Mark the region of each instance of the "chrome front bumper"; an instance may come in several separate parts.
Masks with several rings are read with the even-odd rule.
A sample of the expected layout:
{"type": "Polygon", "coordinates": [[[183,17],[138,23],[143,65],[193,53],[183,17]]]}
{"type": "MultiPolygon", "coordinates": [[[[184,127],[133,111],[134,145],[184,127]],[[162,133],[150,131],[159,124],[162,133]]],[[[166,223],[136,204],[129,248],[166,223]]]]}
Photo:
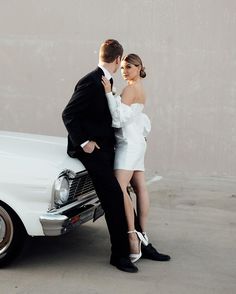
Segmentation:
{"type": "Polygon", "coordinates": [[[99,201],[96,202],[90,205],[90,203],[82,205],[78,205],[74,207],[64,211],[63,213],[49,212],[46,214],[40,216],[40,221],[45,236],[56,236],[61,235],[71,230],[76,226],[80,225],[90,220],[94,221],[100,217],[104,214],[104,212],[99,201]]]}

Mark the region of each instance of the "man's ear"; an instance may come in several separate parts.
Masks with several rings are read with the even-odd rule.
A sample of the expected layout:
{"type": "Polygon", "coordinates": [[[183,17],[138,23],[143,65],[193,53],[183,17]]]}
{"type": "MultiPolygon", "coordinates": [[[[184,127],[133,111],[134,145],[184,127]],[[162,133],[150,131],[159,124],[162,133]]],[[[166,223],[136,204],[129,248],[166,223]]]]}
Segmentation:
{"type": "Polygon", "coordinates": [[[119,56],[117,57],[116,58],[116,64],[119,64],[121,60],[121,57],[119,56]]]}

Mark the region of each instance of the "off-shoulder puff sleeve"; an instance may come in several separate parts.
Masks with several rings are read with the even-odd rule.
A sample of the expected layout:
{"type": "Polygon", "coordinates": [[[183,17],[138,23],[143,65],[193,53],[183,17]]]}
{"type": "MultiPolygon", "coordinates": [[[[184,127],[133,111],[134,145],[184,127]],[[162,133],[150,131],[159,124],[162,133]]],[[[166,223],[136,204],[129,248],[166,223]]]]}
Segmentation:
{"type": "Polygon", "coordinates": [[[114,96],[111,91],[110,93],[106,93],[108,104],[112,117],[112,126],[116,128],[120,128],[132,121],[134,116],[134,113],[131,107],[128,105],[121,102],[121,98],[118,94],[118,96],[114,96]]]}

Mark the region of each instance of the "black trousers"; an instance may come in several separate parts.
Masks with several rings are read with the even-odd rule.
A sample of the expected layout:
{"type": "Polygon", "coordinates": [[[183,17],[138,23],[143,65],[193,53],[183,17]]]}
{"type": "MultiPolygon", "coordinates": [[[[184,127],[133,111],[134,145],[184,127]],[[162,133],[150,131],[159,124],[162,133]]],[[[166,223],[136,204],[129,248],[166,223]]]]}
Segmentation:
{"type": "Polygon", "coordinates": [[[117,180],[114,174],[113,166],[114,162],[114,150],[113,145],[98,143],[100,149],[95,148],[95,150],[91,153],[85,153],[81,148],[81,151],[77,153],[77,157],[84,165],[92,179],[95,189],[100,200],[105,213],[105,217],[110,236],[112,254],[117,257],[128,257],[129,253],[129,245],[127,231],[127,222],[125,213],[123,193],[117,180]]]}

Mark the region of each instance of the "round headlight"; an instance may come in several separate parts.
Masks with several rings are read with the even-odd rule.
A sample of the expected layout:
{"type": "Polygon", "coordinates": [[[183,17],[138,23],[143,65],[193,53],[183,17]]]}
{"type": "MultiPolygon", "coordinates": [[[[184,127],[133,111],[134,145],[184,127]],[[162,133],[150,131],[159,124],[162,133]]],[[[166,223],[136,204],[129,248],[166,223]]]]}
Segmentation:
{"type": "Polygon", "coordinates": [[[59,205],[65,204],[68,200],[69,196],[69,183],[66,177],[59,177],[55,182],[54,199],[55,203],[59,205]]]}

